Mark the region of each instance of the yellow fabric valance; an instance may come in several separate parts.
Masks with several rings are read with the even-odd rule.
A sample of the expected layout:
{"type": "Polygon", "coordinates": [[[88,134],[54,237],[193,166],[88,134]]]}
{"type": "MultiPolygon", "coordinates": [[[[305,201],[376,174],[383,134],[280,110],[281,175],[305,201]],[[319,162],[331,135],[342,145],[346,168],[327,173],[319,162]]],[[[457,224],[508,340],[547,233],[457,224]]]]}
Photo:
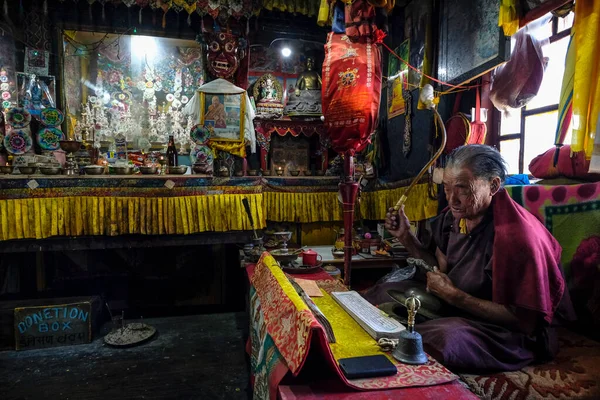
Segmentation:
{"type": "MultiPolygon", "coordinates": [[[[267,220],[281,222],[286,221],[303,223],[343,221],[343,214],[337,192],[304,193],[282,192],[264,192],[267,220]]],[[[394,205],[405,191],[406,187],[362,193],[360,205],[361,214],[364,219],[375,220],[383,220],[388,209],[394,205]]],[[[428,184],[424,183],[415,186],[405,205],[405,211],[410,221],[418,221],[430,218],[437,215],[438,201],[430,198],[428,194],[428,184]]]]}
{"type": "MultiPolygon", "coordinates": [[[[363,193],[361,197],[361,211],[363,218],[373,220],[380,220],[385,219],[385,215],[390,207],[393,207],[406,189],[406,187],[363,193]]],[[[438,207],[438,201],[430,198],[428,184],[424,183],[415,186],[412,190],[405,204],[405,212],[410,221],[418,221],[430,218],[437,215],[438,207]]]]}
{"type": "Polygon", "coordinates": [[[258,228],[264,228],[266,224],[262,194],[220,194],[211,195],[172,197],[69,197],[35,198],[0,200],[0,240],[23,239],[41,239],[53,236],[117,235],[136,234],[158,235],[163,234],[190,234],[211,231],[220,232],[252,229],[244,211],[242,199],[248,197],[254,221],[258,228]]]}
{"type": "MultiPolygon", "coordinates": [[[[264,190],[252,193],[224,193],[221,189],[209,194],[195,194],[185,195],[183,191],[171,195],[149,194],[143,191],[125,191],[119,196],[118,188],[99,190],[97,194],[81,195],[70,187],[71,195],[60,197],[60,189],[45,189],[48,193],[32,193],[30,197],[0,199],[0,240],[25,239],[40,239],[56,236],[112,236],[134,234],[154,235],[169,234],[191,234],[205,232],[221,232],[252,229],[243,207],[242,198],[248,198],[256,228],[261,229],[266,227],[266,221],[308,223],[343,221],[343,215],[337,192],[329,190],[317,192],[293,192],[273,190],[264,190]]],[[[362,193],[360,207],[363,219],[383,220],[388,208],[394,204],[406,188],[401,188],[362,193]]],[[[428,184],[419,184],[413,190],[404,208],[411,222],[434,217],[437,212],[437,201],[428,198],[428,184]]]]}

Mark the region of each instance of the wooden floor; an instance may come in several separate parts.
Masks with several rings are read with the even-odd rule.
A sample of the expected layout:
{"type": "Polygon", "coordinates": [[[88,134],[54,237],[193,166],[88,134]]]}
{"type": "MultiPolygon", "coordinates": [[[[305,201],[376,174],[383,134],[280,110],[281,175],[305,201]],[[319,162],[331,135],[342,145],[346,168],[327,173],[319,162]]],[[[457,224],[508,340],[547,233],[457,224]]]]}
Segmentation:
{"type": "MultiPolygon", "coordinates": [[[[228,313],[152,319],[143,320],[158,329],[158,336],[141,346],[124,349],[117,349],[105,346],[100,336],[90,344],[41,350],[0,352],[0,399],[62,399],[85,400],[108,399],[112,400],[131,399],[248,399],[249,373],[244,341],[247,328],[247,319],[244,313],[228,313]]],[[[102,332],[107,332],[111,327],[105,326],[102,332]]]]}

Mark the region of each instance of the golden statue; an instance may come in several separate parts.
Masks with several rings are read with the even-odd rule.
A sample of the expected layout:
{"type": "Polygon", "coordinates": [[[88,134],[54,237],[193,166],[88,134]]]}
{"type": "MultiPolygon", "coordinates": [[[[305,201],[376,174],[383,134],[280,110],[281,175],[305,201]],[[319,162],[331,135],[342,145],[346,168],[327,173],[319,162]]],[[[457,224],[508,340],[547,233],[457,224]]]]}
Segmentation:
{"type": "Polygon", "coordinates": [[[300,74],[297,80],[295,88],[295,92],[296,96],[300,96],[300,91],[305,90],[321,90],[322,83],[320,75],[317,72],[313,71],[314,65],[314,60],[312,57],[308,57],[306,63],[306,70],[300,74]]]}
{"type": "Polygon", "coordinates": [[[321,116],[322,112],[321,105],[321,89],[322,83],[320,75],[315,71],[313,71],[314,65],[314,58],[308,57],[306,63],[306,70],[299,75],[294,90],[295,95],[289,95],[287,104],[284,110],[284,114],[293,117],[312,117],[321,116]]]}

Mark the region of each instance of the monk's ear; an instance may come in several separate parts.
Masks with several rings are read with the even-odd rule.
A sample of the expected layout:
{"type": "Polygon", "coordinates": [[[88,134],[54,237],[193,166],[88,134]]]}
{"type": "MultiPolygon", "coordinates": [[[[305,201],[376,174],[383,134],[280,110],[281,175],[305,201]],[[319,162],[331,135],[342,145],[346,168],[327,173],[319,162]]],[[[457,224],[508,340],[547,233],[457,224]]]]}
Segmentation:
{"type": "Polygon", "coordinates": [[[496,177],[491,180],[490,185],[491,196],[495,195],[500,189],[501,185],[501,181],[499,177],[496,177]]]}

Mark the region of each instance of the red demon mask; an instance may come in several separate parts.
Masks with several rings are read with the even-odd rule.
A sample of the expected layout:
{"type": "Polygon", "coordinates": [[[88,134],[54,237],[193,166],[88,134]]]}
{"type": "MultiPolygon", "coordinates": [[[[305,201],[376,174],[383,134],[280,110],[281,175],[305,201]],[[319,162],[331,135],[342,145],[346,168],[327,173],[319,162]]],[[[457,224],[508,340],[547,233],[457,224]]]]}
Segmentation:
{"type": "Polygon", "coordinates": [[[239,37],[226,33],[217,33],[215,34],[209,34],[208,49],[208,70],[214,77],[227,79],[232,77],[236,72],[239,66],[240,59],[244,57],[244,51],[241,47],[239,37]]]}

